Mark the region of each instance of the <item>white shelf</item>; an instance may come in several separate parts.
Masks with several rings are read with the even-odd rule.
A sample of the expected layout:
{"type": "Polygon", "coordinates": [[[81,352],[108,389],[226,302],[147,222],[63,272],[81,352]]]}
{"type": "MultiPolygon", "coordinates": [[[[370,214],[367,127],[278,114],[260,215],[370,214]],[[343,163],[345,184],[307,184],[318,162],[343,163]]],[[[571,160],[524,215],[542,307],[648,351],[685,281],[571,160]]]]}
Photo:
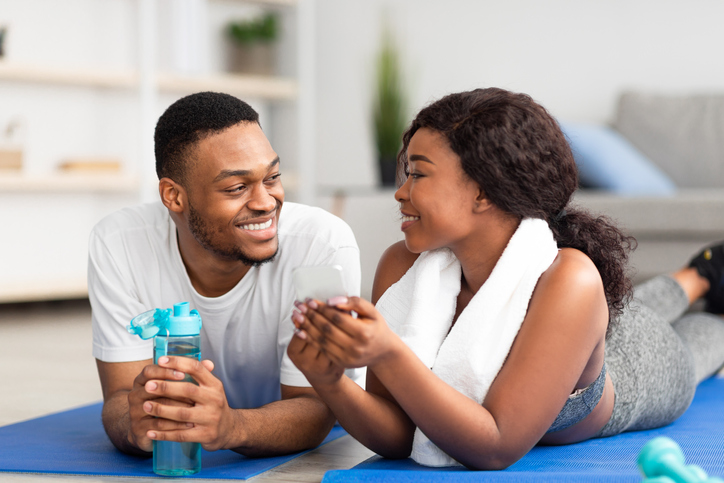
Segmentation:
{"type": "Polygon", "coordinates": [[[280,100],[294,100],[297,95],[297,83],[292,79],[278,77],[231,74],[222,74],[210,76],[180,76],[158,73],[157,80],[159,88],[162,92],[189,93],[208,90],[267,99],[280,100]]]}
{"type": "Polygon", "coordinates": [[[129,71],[118,71],[81,68],[60,68],[12,63],[1,61],[0,66],[0,79],[11,81],[89,87],[120,88],[131,88],[137,85],[137,75],[129,71]]]}
{"type": "Polygon", "coordinates": [[[0,283],[0,303],[11,303],[26,302],[46,300],[59,300],[83,298],[88,297],[87,281],[85,277],[73,279],[66,278],[55,280],[50,280],[39,278],[29,281],[25,281],[9,283],[0,283]]]}
{"type": "Polygon", "coordinates": [[[137,191],[139,187],[139,182],[137,178],[128,175],[100,173],[64,173],[37,175],[32,175],[0,171],[0,194],[6,193],[31,192],[39,191],[46,192],[111,192],[124,193],[137,191]]]}
{"type": "MultiPolygon", "coordinates": [[[[158,73],[157,78],[158,89],[162,92],[183,93],[183,94],[207,90],[227,92],[233,94],[273,100],[294,100],[297,95],[297,84],[293,79],[280,77],[233,74],[186,76],[158,73]]],[[[111,70],[80,68],[61,68],[37,66],[4,62],[0,62],[0,80],[55,85],[127,89],[137,88],[139,84],[139,75],[133,70],[111,70]]]]}
{"type": "MultiPolygon", "coordinates": [[[[241,0],[245,3],[264,5],[271,6],[294,6],[298,4],[300,0],[241,0]]],[[[213,0],[219,2],[223,0],[213,0]]],[[[237,2],[240,0],[232,0],[237,2]]]]}

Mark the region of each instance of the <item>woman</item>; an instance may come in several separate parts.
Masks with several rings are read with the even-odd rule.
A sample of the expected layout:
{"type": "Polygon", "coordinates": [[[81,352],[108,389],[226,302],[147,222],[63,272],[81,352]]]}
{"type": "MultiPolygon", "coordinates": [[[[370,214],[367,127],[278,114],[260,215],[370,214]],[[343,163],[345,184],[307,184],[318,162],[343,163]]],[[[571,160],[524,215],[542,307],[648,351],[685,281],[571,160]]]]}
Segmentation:
{"type": "Polygon", "coordinates": [[[354,297],[299,303],[292,319],[298,330],[288,353],[349,433],[378,454],[392,458],[411,457],[423,465],[440,466],[462,464],[471,469],[503,469],[518,460],[537,444],[564,444],[669,424],[689,406],[697,384],[724,364],[724,320],[712,314],[683,315],[691,302],[710,292],[706,271],[717,284],[721,275],[703,255],[672,276],[655,278],[633,291],[624,271],[628,252],[634,242],[604,218],[594,218],[567,205],[577,186],[577,172],[569,146],[554,119],[528,96],[497,89],[481,89],[447,96],[421,110],[405,134],[398,162],[404,169],[405,181],[394,195],[400,204],[405,240],[388,248],[380,261],[373,286],[372,303],[354,297]],[[365,391],[343,376],[343,368],[368,366],[367,386],[365,391]]]}

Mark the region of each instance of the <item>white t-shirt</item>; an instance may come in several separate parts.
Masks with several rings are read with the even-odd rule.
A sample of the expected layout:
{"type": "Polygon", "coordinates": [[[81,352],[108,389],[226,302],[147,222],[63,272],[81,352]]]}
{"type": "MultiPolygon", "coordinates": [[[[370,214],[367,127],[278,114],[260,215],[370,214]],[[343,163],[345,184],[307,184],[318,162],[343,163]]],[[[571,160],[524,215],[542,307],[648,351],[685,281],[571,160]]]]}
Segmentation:
{"type": "MultiPolygon", "coordinates": [[[[341,265],[345,276],[345,288],[350,295],[360,295],[360,266],[359,249],[350,227],[340,219],[321,209],[288,202],[284,203],[278,224],[279,252],[273,261],[250,269],[233,289],[219,297],[203,297],[193,288],[180,256],[175,225],[162,203],[158,202],[120,210],[99,222],[90,235],[88,281],[92,315],[94,357],[105,362],[125,362],[153,358],[153,342],[128,333],[126,327],[135,315],[157,308],[171,308],[174,304],[185,301],[200,313],[203,323],[201,334],[203,359],[210,359],[215,363],[214,375],[223,382],[230,408],[254,408],[280,399],[280,383],[289,386],[308,387],[309,383],[287,356],[286,349],[294,330],[291,318],[295,293],[292,281],[292,270],[298,266],[315,265],[341,265]]],[[[364,370],[346,372],[356,382],[363,384],[364,370]]]]}

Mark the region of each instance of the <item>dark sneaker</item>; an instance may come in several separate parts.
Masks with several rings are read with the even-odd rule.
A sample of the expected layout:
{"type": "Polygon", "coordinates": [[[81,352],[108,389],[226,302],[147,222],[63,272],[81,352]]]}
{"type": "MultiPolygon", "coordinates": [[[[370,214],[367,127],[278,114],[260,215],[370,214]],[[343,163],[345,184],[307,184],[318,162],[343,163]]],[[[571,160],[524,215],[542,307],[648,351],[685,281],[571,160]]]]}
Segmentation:
{"type": "Polygon", "coordinates": [[[706,304],[705,311],[720,314],[724,314],[724,242],[719,243],[706,248],[692,259],[688,266],[695,268],[700,275],[708,280],[710,284],[710,288],[705,296],[706,304]]]}

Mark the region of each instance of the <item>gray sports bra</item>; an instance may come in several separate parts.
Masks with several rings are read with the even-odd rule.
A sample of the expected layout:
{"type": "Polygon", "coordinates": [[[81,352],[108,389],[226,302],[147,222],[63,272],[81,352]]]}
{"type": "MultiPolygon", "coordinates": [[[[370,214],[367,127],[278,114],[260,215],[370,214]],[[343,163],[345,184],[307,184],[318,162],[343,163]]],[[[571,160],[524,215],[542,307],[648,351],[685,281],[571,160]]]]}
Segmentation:
{"type": "Polygon", "coordinates": [[[579,422],[589,415],[599,402],[602,396],[605,384],[606,374],[606,365],[604,361],[601,372],[595,381],[585,388],[577,391],[570,395],[568,399],[547,433],[563,430],[579,422]]]}

